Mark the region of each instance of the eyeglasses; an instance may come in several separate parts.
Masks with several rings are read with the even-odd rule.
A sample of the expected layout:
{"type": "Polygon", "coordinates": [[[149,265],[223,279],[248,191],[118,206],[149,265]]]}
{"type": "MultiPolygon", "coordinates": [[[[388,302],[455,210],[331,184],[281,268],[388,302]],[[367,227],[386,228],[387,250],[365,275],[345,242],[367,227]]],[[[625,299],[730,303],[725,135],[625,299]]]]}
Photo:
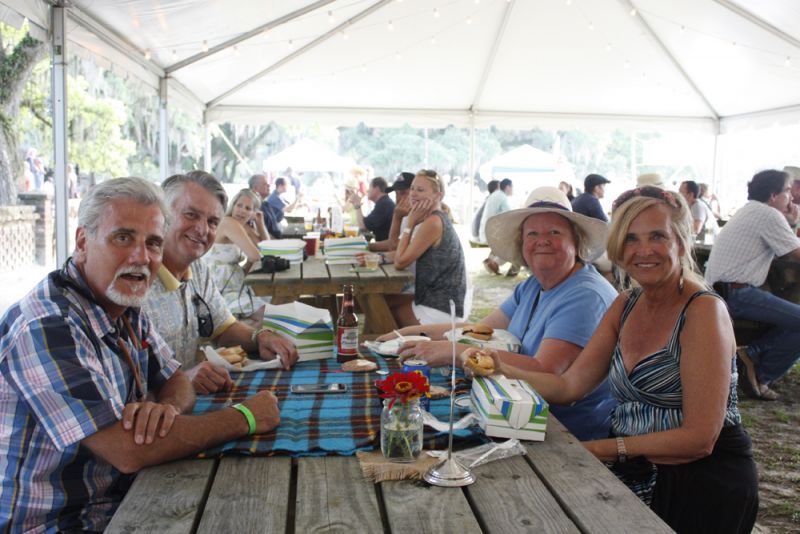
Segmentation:
{"type": "Polygon", "coordinates": [[[645,197],[654,198],[665,202],[673,208],[677,209],[679,206],[678,202],[673,194],[658,187],[652,186],[645,186],[629,190],[621,194],[612,204],[612,212],[629,200],[636,197],[645,197]]]}
{"type": "Polygon", "coordinates": [[[200,337],[207,338],[211,338],[214,331],[214,326],[210,308],[203,298],[196,292],[192,298],[192,302],[195,307],[196,315],[198,326],[198,333],[200,337]],[[200,305],[203,305],[205,313],[201,313],[200,305]]]}

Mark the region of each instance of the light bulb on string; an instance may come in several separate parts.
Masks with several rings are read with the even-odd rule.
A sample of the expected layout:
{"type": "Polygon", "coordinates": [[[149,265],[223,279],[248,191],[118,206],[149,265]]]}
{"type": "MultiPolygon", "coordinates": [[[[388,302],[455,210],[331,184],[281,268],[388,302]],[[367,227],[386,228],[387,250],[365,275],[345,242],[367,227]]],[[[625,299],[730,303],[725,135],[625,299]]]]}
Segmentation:
{"type": "Polygon", "coordinates": [[[177,53],[175,49],[173,49],[171,53],[171,57],[174,62],[177,58],[177,53]]]}
{"type": "Polygon", "coordinates": [[[636,8],[632,8],[630,12],[631,17],[636,16],[637,12],[636,8]]]}
{"type": "Polygon", "coordinates": [[[466,19],[466,23],[467,25],[471,25],[472,24],[472,20],[471,16],[466,19]]]}
{"type": "Polygon", "coordinates": [[[439,18],[440,16],[440,14],[438,8],[434,8],[433,12],[433,16],[436,18],[439,18]]]}
{"type": "Polygon", "coordinates": [[[571,6],[572,4],[572,0],[566,0],[566,3],[565,1],[566,6],[571,6]]]}
{"type": "Polygon", "coordinates": [[[349,37],[349,35],[344,30],[340,32],[343,40],[347,40],[349,37]]]}
{"type": "Polygon", "coordinates": [[[431,45],[435,45],[437,41],[435,36],[432,36],[430,40],[431,45]]]}
{"type": "Polygon", "coordinates": [[[610,42],[606,44],[605,49],[608,53],[609,52],[612,50],[612,45],[610,42]]]}
{"type": "Polygon", "coordinates": [[[366,72],[367,71],[367,67],[366,64],[362,64],[361,69],[362,72],[366,72]]]}
{"type": "Polygon", "coordinates": [[[237,57],[239,56],[239,50],[237,45],[234,45],[232,48],[233,55],[237,57]]]}
{"type": "Polygon", "coordinates": [[[784,62],[785,66],[790,67],[791,65],[791,56],[787,56],[784,62]]]}
{"type": "Polygon", "coordinates": [[[293,49],[294,45],[293,41],[290,39],[287,44],[287,45],[289,49],[293,49]]]}
{"type": "Polygon", "coordinates": [[[588,25],[589,32],[594,30],[594,27],[593,22],[590,21],[588,25]]]}
{"type": "Polygon", "coordinates": [[[392,21],[388,21],[387,28],[389,31],[393,31],[394,29],[394,27],[392,21]]]}
{"type": "Polygon", "coordinates": [[[202,50],[204,53],[208,52],[209,48],[207,40],[204,40],[202,43],[202,50]]]}
{"type": "Polygon", "coordinates": [[[335,19],[333,15],[332,11],[328,11],[328,20],[329,24],[333,25],[335,23],[335,19]]]}
{"type": "Polygon", "coordinates": [[[629,69],[630,67],[630,63],[627,59],[624,63],[624,67],[625,69],[629,69]]]}
{"type": "Polygon", "coordinates": [[[402,58],[402,56],[400,52],[398,50],[395,54],[395,59],[397,60],[401,60],[402,58]]]}
{"type": "Polygon", "coordinates": [[[680,33],[682,34],[685,33],[686,28],[684,27],[686,26],[681,25],[680,29],[680,33]]]}
{"type": "Polygon", "coordinates": [[[146,49],[144,53],[144,58],[149,61],[152,58],[151,53],[149,49],[146,49]]]}

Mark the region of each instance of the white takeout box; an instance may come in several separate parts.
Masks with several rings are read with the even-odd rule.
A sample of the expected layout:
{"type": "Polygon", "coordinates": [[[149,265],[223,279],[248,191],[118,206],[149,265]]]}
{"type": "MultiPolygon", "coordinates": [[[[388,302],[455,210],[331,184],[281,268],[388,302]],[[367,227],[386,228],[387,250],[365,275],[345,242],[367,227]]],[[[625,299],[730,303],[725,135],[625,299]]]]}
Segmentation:
{"type": "Polygon", "coordinates": [[[549,413],[549,405],[526,381],[518,379],[509,379],[502,375],[496,375],[489,377],[475,377],[472,384],[471,399],[473,413],[478,417],[479,424],[487,436],[503,438],[515,438],[523,440],[541,441],[545,439],[546,424],[549,413]]]}

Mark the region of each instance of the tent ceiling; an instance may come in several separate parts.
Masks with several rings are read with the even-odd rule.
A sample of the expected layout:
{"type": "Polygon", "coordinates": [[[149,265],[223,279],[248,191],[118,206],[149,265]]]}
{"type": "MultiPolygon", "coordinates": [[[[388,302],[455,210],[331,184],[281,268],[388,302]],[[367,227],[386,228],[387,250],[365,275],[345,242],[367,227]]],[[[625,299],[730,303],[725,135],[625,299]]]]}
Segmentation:
{"type": "MultiPolygon", "coordinates": [[[[205,106],[211,119],[251,122],[298,116],[354,122],[376,118],[378,123],[470,123],[512,126],[537,120],[651,120],[716,128],[716,119],[751,116],[770,121],[797,120],[800,115],[800,4],[795,0],[408,0],[161,0],[72,0],[72,41],[115,64],[122,64],[122,53],[106,43],[115,38],[138,54],[132,73],[152,81],[165,71],[205,106]],[[254,36],[175,70],[182,61],[249,33],[254,36]],[[91,35],[86,28],[92,21],[107,33],[103,40],[91,35]],[[146,51],[153,68],[141,66],[146,51]]],[[[40,4],[22,13],[46,27],[40,4]]],[[[25,11],[30,2],[0,0],[14,9],[25,11]]]]}

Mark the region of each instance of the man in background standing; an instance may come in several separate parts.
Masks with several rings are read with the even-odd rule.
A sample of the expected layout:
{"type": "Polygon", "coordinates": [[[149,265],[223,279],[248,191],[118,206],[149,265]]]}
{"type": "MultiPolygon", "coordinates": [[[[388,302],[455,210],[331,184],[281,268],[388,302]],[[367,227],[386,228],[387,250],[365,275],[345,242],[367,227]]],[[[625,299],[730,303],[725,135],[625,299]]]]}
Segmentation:
{"type": "Polygon", "coordinates": [[[291,204],[286,202],[281,196],[287,191],[288,186],[286,178],[280,177],[274,181],[274,189],[267,199],[267,201],[273,209],[275,219],[279,224],[283,219],[286,212],[291,212],[295,207],[298,201],[297,198],[291,204]]]}
{"type": "MultiPolygon", "coordinates": [[[[510,210],[511,208],[509,200],[513,193],[513,184],[511,180],[507,178],[500,181],[498,189],[487,198],[481,220],[479,238],[480,242],[486,243],[486,223],[491,217],[510,210]]],[[[486,269],[490,274],[499,274],[499,264],[502,260],[490,252],[489,256],[483,262],[486,269]]],[[[520,266],[512,264],[505,275],[509,276],[516,276],[519,272],[520,266]]]]}
{"type": "Polygon", "coordinates": [[[604,197],[605,185],[611,182],[607,179],[599,174],[588,174],[584,180],[584,192],[572,201],[572,208],[574,212],[590,217],[595,218],[608,223],[608,219],[599,201],[604,197]]]}
{"type": "Polygon", "coordinates": [[[704,202],[700,200],[700,186],[694,181],[683,181],[679,187],[679,191],[689,205],[692,218],[692,231],[695,236],[700,235],[705,231],[706,227],[711,227],[711,221],[714,217],[710,209],[704,202]]]}

